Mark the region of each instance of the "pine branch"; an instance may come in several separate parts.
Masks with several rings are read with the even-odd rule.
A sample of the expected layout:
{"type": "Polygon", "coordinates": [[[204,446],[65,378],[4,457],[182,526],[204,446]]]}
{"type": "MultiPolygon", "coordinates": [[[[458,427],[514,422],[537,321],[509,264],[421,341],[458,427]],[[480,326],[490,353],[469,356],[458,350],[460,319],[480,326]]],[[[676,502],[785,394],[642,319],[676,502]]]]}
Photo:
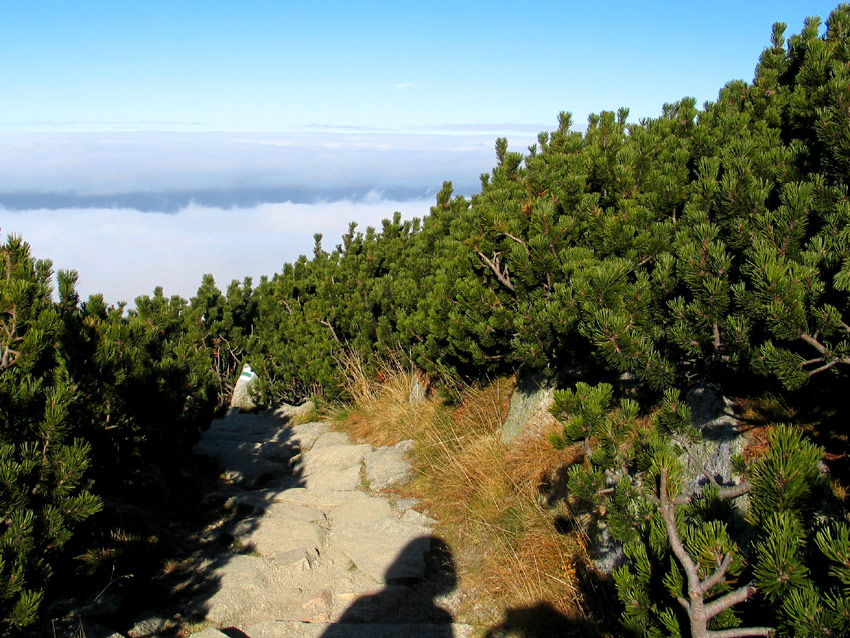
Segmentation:
{"type": "Polygon", "coordinates": [[[820,353],[824,355],[828,354],[827,348],[819,342],[818,342],[816,338],[806,333],[802,333],[800,336],[801,339],[816,349],[820,353]]]}
{"type": "Polygon", "coordinates": [[[337,343],[341,343],[333,327],[329,321],[325,320],[321,320],[319,324],[326,326],[330,331],[332,336],[337,343]]]}
{"type": "Polygon", "coordinates": [[[747,480],[743,480],[740,484],[726,487],[719,487],[718,494],[719,498],[726,500],[739,497],[749,492],[752,488],[752,484],[747,480]]]}
{"type": "Polygon", "coordinates": [[[757,592],[756,586],[751,582],[711,602],[704,607],[705,618],[708,620],[732,606],[748,599],[757,592]]]}
{"type": "MultiPolygon", "coordinates": [[[[768,636],[774,630],[762,627],[729,629],[716,632],[708,630],[707,625],[709,620],[726,609],[751,597],[758,590],[752,582],[707,604],[703,600],[707,592],[722,580],[732,561],[732,554],[726,554],[717,569],[704,581],[699,581],[699,565],[695,563],[686,550],[677,529],[675,517],[675,501],[670,499],[668,489],[668,468],[660,468],[659,509],[672,550],[687,577],[689,602],[682,597],[676,598],[686,611],[690,621],[690,631],[692,638],[732,638],[748,636],[768,636]]],[[[749,489],[749,485],[742,484],[733,488],[721,488],[730,493],[742,494],[749,489]]]]}
{"type": "Polygon", "coordinates": [[[835,359],[815,369],[807,372],[809,376],[814,376],[814,375],[827,370],[833,367],[839,363],[850,363],[850,360],[846,359],[835,359]]]}
{"type": "MultiPolygon", "coordinates": [[[[806,333],[802,333],[799,338],[817,350],[823,357],[819,359],[805,361],[802,365],[814,363],[821,361],[825,361],[830,355],[829,349],[817,340],[818,332],[813,336],[806,333]]],[[[850,365],[850,357],[831,357],[831,360],[818,368],[807,372],[810,377],[814,375],[827,370],[838,364],[850,365]]],[[[850,328],[842,321],[842,325],[846,329],[850,328]]]]}
{"type": "Polygon", "coordinates": [[[8,367],[14,363],[17,357],[20,353],[19,351],[12,349],[10,345],[5,347],[3,353],[2,358],[0,358],[0,369],[4,369],[8,367]]]}
{"type": "Polygon", "coordinates": [[[523,246],[525,250],[527,256],[530,256],[530,252],[526,242],[510,233],[504,232],[505,235],[516,242],[523,246]]]}
{"type": "Polygon", "coordinates": [[[673,552],[685,572],[687,579],[690,602],[688,606],[688,614],[692,621],[696,617],[702,616],[703,599],[700,589],[700,581],[696,565],[685,549],[680,537],[676,526],[674,505],[669,498],[668,487],[668,469],[662,467],[660,477],[660,497],[661,503],[659,510],[662,516],[669,541],[673,552]]]}

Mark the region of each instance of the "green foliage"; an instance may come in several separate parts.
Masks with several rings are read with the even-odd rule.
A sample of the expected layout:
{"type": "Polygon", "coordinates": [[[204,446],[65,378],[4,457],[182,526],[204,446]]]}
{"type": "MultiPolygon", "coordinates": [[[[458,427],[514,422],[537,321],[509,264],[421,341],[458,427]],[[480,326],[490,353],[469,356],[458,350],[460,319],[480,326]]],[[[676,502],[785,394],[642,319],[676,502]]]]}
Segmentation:
{"type": "MultiPolygon", "coordinates": [[[[0,349],[2,353],[0,360],[0,634],[25,627],[35,621],[52,571],[52,560],[69,540],[78,524],[101,509],[101,500],[91,492],[91,484],[87,477],[91,452],[91,444],[75,436],[79,433],[71,418],[71,405],[78,395],[58,345],[62,327],[60,315],[50,297],[50,264],[31,259],[28,246],[14,235],[0,249],[0,349]]],[[[65,296],[73,276],[64,274],[60,276],[65,296]]]]}
{"type": "Polygon", "coordinates": [[[755,578],[767,598],[776,603],[791,592],[805,586],[809,581],[809,571],[803,560],[802,552],[805,540],[802,525],[791,512],[781,510],[775,511],[765,522],[764,529],[766,537],[757,544],[756,548],[759,559],[754,571],[755,578]]]}
{"type": "Polygon", "coordinates": [[[244,346],[255,369],[261,371],[262,398],[294,401],[314,393],[338,396],[341,388],[332,361],[341,346],[357,351],[368,365],[376,354],[401,348],[426,371],[478,378],[521,367],[547,368],[562,378],[627,372],[656,392],[705,380],[723,383],[730,375],[765,374],[792,390],[825,372],[842,375],[849,361],[850,246],[847,171],[850,137],[841,105],[850,100],[847,89],[848,9],[842,5],[830,17],[825,37],[818,37],[814,21],[786,43],[783,25],[776,25],[751,85],[734,81],[721,90],[717,100],[699,109],[691,97],[665,105],[661,117],[629,124],[627,109],[591,115],[584,135],[570,130],[571,115],[561,113],[556,131],[541,134],[526,156],[509,150],[505,139],[496,140],[496,167],[482,177],[482,190],[470,199],[453,195],[451,183],[445,183],[428,217],[403,223],[399,215],[362,234],[353,225],[334,251],[326,252],[318,239],[312,258],[304,257],[252,291],[257,320],[255,336],[244,346]]]}
{"type": "Polygon", "coordinates": [[[752,484],[750,515],[755,525],[762,526],[777,512],[786,512],[797,517],[802,521],[808,519],[816,504],[815,496],[823,483],[818,464],[823,452],[820,448],[805,440],[799,431],[787,426],[779,426],[770,433],[770,453],[750,469],[750,480],[752,484]]]}
{"type": "Polygon", "coordinates": [[[58,273],[58,302],[52,299],[50,263],[32,259],[27,245],[12,235],[0,250],[3,269],[0,281],[0,585],[0,634],[22,629],[38,620],[40,606],[54,579],[56,563],[66,560],[65,551],[85,551],[89,543],[102,543],[119,516],[122,526],[134,525],[128,511],[167,498],[167,489],[150,490],[151,482],[168,476],[180,464],[202,428],[209,423],[218,400],[219,374],[203,326],[224,334],[228,319],[213,326],[209,315],[200,319],[181,298],[166,299],[158,288],[152,297],[138,297],[135,310],[107,307],[98,295],[81,304],[75,290],[76,272],[58,273]]]}
{"type": "MultiPolygon", "coordinates": [[[[749,581],[757,597],[779,608],[780,631],[809,635],[847,634],[847,525],[827,525],[836,516],[820,509],[824,482],[817,464],[822,452],[791,426],[774,428],[768,454],[758,462],[734,464],[752,483],[743,515],[713,482],[695,493],[687,493],[682,457],[698,438],[679,389],[706,382],[729,388],[756,379],[777,393],[846,379],[850,352],[850,5],[841,5],[831,14],[821,37],[817,18],[806,21],[801,33],[785,39],[785,25],[775,25],[751,83],[732,81],[700,109],[691,97],[664,105],[660,117],[629,123],[627,108],[590,115],[585,133],[574,131],[570,113],[559,113],[556,131],[541,133],[526,155],[511,150],[503,137],[495,142],[496,167],[481,177],[481,191],[469,198],[454,194],[451,182],[445,182],[428,217],[403,221],[400,213],[361,233],[354,224],[330,252],[316,234],[314,251],[259,282],[233,282],[223,294],[207,274],[193,299],[166,298],[160,289],[136,299],[135,309],[109,307],[96,295],[81,303],[72,272],[58,272],[58,302],[52,299],[50,262],[32,260],[24,243],[13,236],[2,249],[0,299],[0,613],[5,629],[35,620],[55,555],[83,527],[107,528],[120,502],[151,500],[143,486],[163,481],[216,411],[224,407],[244,361],[259,373],[258,398],[263,403],[345,397],[338,355],[352,351],[375,376],[386,355],[397,352],[437,378],[477,379],[522,369],[545,370],[561,383],[552,411],[564,423],[555,445],[581,444],[586,458],[568,472],[569,499],[624,544],[631,563],[615,572],[626,627],[642,636],[687,635],[679,601],[697,579],[719,575],[701,595],[714,602],[749,581]],[[829,573],[811,564],[816,553],[831,565],[829,573]]],[[[730,604],[703,621],[711,629],[745,627],[754,613],[730,604]]]]}

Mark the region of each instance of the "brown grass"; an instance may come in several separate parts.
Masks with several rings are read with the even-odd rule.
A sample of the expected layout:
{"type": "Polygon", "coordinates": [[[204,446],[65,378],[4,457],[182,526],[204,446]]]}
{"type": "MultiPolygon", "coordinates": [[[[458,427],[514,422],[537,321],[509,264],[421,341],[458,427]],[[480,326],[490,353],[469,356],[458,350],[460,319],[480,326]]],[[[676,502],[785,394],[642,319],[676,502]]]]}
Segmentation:
{"type": "Polygon", "coordinates": [[[515,379],[501,379],[481,387],[452,388],[462,398],[456,406],[450,406],[434,395],[419,403],[408,402],[413,370],[392,360],[378,379],[370,379],[355,356],[343,361],[349,376],[348,390],[354,400],[340,426],[353,436],[379,446],[410,438],[416,442],[411,458],[418,477],[405,490],[405,495],[418,497],[424,510],[439,521],[436,532],[448,541],[456,558],[462,601],[453,612],[460,620],[491,626],[508,610],[546,603],[568,618],[583,618],[574,568],[577,556],[587,556],[581,538],[558,531],[542,490],[562,467],[579,459],[575,450],[557,451],[544,437],[529,438],[508,448],[501,440],[501,425],[507,413],[515,379]]]}

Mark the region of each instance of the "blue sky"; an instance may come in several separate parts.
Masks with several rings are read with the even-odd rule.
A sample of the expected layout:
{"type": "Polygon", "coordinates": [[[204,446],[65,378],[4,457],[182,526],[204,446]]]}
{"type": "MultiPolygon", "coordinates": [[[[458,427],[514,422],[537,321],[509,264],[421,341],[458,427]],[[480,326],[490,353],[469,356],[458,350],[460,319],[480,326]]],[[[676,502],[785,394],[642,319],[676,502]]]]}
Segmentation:
{"type": "Polygon", "coordinates": [[[479,175],[493,167],[495,137],[507,136],[513,149],[524,152],[540,131],[554,129],[559,111],[570,110],[579,129],[589,113],[629,106],[632,120],[659,115],[663,104],[688,96],[712,101],[727,80],[750,79],[775,21],[788,22],[788,35],[799,32],[806,15],[828,16],[835,4],[820,1],[608,2],[428,2],[108,1],[0,0],[0,234],[20,233],[39,257],[52,258],[56,267],[79,270],[81,296],[101,291],[109,301],[130,300],[163,284],[166,293],[190,297],[207,272],[224,288],[234,277],[270,275],[312,248],[312,233],[322,232],[331,248],[353,219],[365,228],[400,210],[406,218],[425,215],[444,179],[453,181],[457,192],[471,194],[479,188],[479,175]]]}
{"type": "Polygon", "coordinates": [[[75,130],[148,129],[237,131],[279,131],[316,124],[398,129],[456,124],[523,124],[552,126],[558,110],[571,110],[582,123],[589,112],[628,106],[635,117],[658,115],[662,104],[690,94],[701,102],[714,97],[728,79],[750,79],[759,53],[768,42],[771,24],[780,20],[789,23],[789,33],[798,32],[806,15],[828,16],[835,3],[818,1],[610,2],[475,2],[434,0],[426,2],[266,2],[165,1],[93,2],[8,0],[0,3],[0,130],[75,130]]]}

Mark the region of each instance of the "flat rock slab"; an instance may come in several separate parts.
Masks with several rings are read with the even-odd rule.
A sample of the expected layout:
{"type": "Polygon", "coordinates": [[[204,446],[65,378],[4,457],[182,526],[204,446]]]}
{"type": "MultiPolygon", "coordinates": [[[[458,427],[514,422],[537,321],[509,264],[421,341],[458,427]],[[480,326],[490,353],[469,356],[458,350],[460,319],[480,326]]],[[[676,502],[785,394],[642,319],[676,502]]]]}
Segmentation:
{"type": "Polygon", "coordinates": [[[222,473],[230,483],[250,483],[261,477],[284,476],[291,473],[289,460],[301,450],[297,441],[292,441],[279,420],[273,417],[232,413],[225,419],[214,421],[210,428],[202,434],[201,440],[194,447],[194,452],[213,458],[221,467],[222,473]]]}
{"type": "Polygon", "coordinates": [[[359,468],[364,459],[372,450],[368,444],[355,445],[349,444],[339,444],[316,449],[315,445],[309,452],[303,455],[299,468],[302,474],[306,476],[320,471],[335,470],[342,470],[355,466],[359,468]]]}
{"type": "MultiPolygon", "coordinates": [[[[81,618],[76,618],[74,634],[76,636],[78,631],[87,638],[126,638],[123,634],[111,630],[91,621],[81,618]]],[[[66,635],[72,635],[71,633],[66,635]]]]}
{"type": "Polygon", "coordinates": [[[329,519],[334,528],[342,525],[361,524],[376,521],[398,518],[387,499],[364,495],[364,498],[350,500],[338,506],[330,515],[329,519]]]}
{"type": "Polygon", "coordinates": [[[282,463],[287,463],[294,457],[301,452],[301,448],[300,444],[290,439],[284,431],[277,436],[261,443],[255,448],[254,453],[259,456],[265,459],[282,463]]]}
{"type": "Polygon", "coordinates": [[[410,591],[423,592],[427,556],[431,550],[431,531],[434,521],[413,509],[415,499],[394,500],[369,492],[367,482],[373,492],[409,480],[411,473],[406,455],[412,447],[410,440],[375,450],[369,445],[352,443],[345,433],[332,431],[329,424],[317,422],[289,426],[287,415],[233,413],[206,431],[196,450],[217,459],[230,483],[220,488],[232,515],[244,517],[221,531],[242,544],[242,553],[225,554],[203,571],[208,590],[196,600],[197,610],[222,630],[205,630],[211,638],[238,633],[253,638],[331,638],[343,636],[378,638],[465,638],[473,634],[466,625],[451,625],[448,613],[434,605],[432,598],[410,598],[410,591]]]}
{"type": "Polygon", "coordinates": [[[252,638],[470,638],[474,635],[472,626],[459,624],[393,623],[309,623],[285,621],[269,621],[247,626],[243,632],[252,638]]]}
{"type": "Polygon", "coordinates": [[[195,445],[194,451],[214,459],[220,466],[223,474],[230,483],[249,483],[263,476],[273,477],[290,475],[291,471],[289,464],[275,461],[262,457],[253,446],[259,444],[244,444],[236,446],[229,442],[210,440],[202,441],[195,445]]]}
{"type": "Polygon", "coordinates": [[[317,450],[327,447],[342,445],[350,445],[352,444],[347,434],[343,432],[333,431],[328,431],[320,436],[313,444],[312,449],[317,450]]]}
{"type": "Polygon", "coordinates": [[[207,619],[217,624],[258,622],[265,618],[273,617],[279,608],[281,592],[285,590],[285,581],[283,572],[271,559],[244,555],[235,555],[223,565],[214,569],[210,575],[217,590],[205,601],[207,619]]]}
{"type": "Polygon", "coordinates": [[[275,500],[265,508],[266,515],[272,518],[281,519],[285,521],[305,521],[315,523],[322,525],[326,520],[326,516],[323,511],[310,505],[279,501],[275,500]]]}
{"type": "Polygon", "coordinates": [[[310,449],[323,434],[327,433],[330,428],[329,423],[317,422],[312,422],[287,428],[287,432],[290,440],[300,445],[303,450],[310,449]]]}
{"type": "Polygon", "coordinates": [[[339,492],[348,492],[356,490],[361,484],[361,467],[356,465],[345,469],[317,471],[306,476],[301,481],[305,488],[316,493],[339,492]]]}
{"type": "Polygon", "coordinates": [[[273,500],[284,502],[301,504],[313,507],[327,515],[341,505],[353,501],[370,498],[363,492],[355,489],[347,490],[332,490],[322,491],[310,490],[305,487],[295,487],[277,493],[273,500]]]}
{"type": "Polygon", "coordinates": [[[413,448],[413,441],[407,440],[391,446],[377,449],[367,455],[364,460],[367,480],[371,489],[376,490],[382,490],[393,485],[406,483],[410,480],[411,472],[411,467],[405,455],[413,448]]]}
{"type": "Polygon", "coordinates": [[[235,433],[246,434],[254,434],[274,431],[284,426],[285,422],[271,414],[267,413],[255,414],[241,413],[237,410],[232,410],[227,416],[222,419],[218,419],[213,421],[210,427],[204,434],[211,432],[227,431],[235,433]]]}
{"type": "Polygon", "coordinates": [[[234,537],[247,549],[268,558],[279,558],[295,550],[306,552],[322,550],[327,532],[316,523],[304,520],[285,520],[281,518],[264,516],[256,518],[250,518],[239,522],[234,529],[234,537]]]}
{"type": "Polygon", "coordinates": [[[132,627],[127,632],[128,638],[147,638],[164,634],[168,630],[174,627],[174,622],[170,619],[159,616],[152,612],[148,612],[141,618],[134,622],[132,627]]]}

